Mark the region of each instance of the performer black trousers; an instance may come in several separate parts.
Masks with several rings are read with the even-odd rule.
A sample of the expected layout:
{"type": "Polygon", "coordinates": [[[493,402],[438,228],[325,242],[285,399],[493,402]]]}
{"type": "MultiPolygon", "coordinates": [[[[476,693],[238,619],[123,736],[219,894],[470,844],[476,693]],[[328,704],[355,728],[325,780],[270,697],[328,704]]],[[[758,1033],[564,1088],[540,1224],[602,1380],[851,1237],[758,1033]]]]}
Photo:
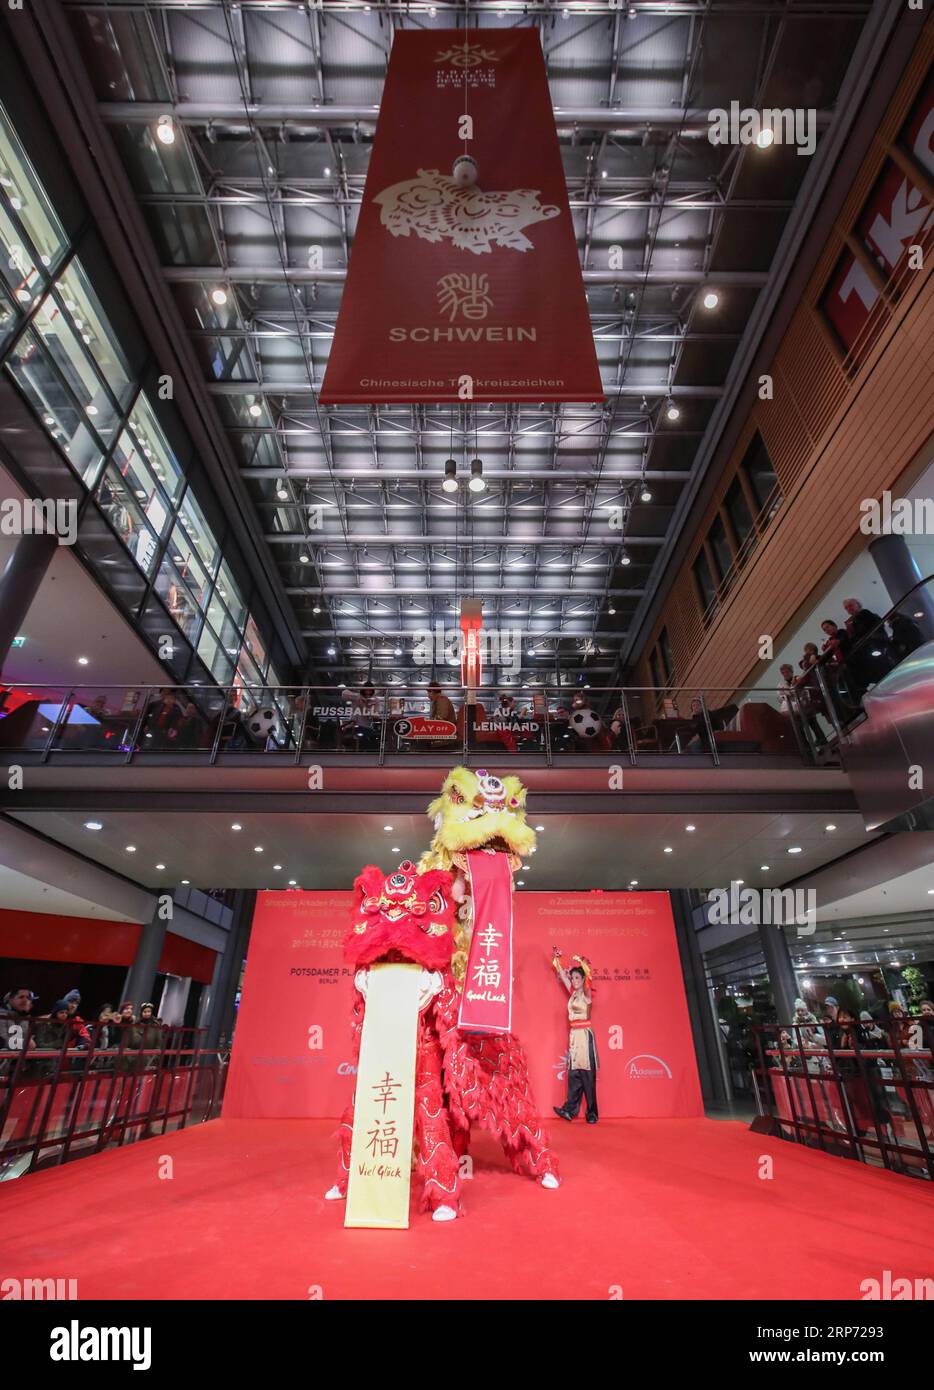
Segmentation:
{"type": "Polygon", "coordinates": [[[592,1033],[588,1033],[588,1039],[590,1062],[590,1069],[571,1069],[568,1073],[568,1084],[567,1097],[564,1108],[569,1115],[576,1116],[579,1110],[582,1098],[586,1101],[586,1115],[597,1117],[596,1074],[596,1059],[594,1041],[592,1033]]]}

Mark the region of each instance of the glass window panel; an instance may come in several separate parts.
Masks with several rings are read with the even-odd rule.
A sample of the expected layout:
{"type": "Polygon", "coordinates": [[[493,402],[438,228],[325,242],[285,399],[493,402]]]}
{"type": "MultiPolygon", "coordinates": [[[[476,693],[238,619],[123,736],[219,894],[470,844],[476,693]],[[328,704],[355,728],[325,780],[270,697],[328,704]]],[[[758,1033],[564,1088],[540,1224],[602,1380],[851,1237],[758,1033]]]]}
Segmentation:
{"type": "Polygon", "coordinates": [[[216,680],[222,685],[230,682],[234,668],[234,658],[236,654],[236,647],[234,651],[234,657],[230,655],[209,627],[205,625],[198,646],[198,655],[209,669],[216,680]]]}
{"type": "Polygon", "coordinates": [[[213,575],[218,559],[219,545],[198,504],[190,487],[186,491],[178,514],[182,519],[190,542],[197,552],[204,567],[209,575],[213,575]]]}
{"type": "Polygon", "coordinates": [[[743,466],[759,508],[764,508],[771,499],[773,512],[782,499],[781,492],[777,488],[778,480],[770,459],[760,436],[756,434],[743,461],[743,466]]]}
{"type": "Polygon", "coordinates": [[[122,405],[126,406],[133,390],[130,369],[87,276],[79,261],[74,259],[56,282],[56,290],[60,303],[96,362],[113,394],[122,405]]]}
{"type": "Polygon", "coordinates": [[[28,308],[45,284],[44,270],[36,262],[32,252],[21,233],[7,213],[4,205],[0,201],[0,271],[18,303],[28,308]]]}
{"type": "Polygon", "coordinates": [[[112,456],[121,475],[125,480],[150,526],[157,536],[164,536],[171,516],[167,501],[156,480],[151,464],[138,447],[133,437],[128,431],[123,431],[112,456]]]}
{"type": "Polygon", "coordinates": [[[177,502],[184,480],[180,466],[146,397],[141,393],[130,415],[130,423],[142,451],[173,504],[177,502]]]}
{"type": "Polygon", "coordinates": [[[91,419],[92,425],[105,441],[114,429],[118,416],[113,400],[106,390],[70,319],[62,310],[52,295],[47,295],[39,307],[33,320],[33,328],[40,338],[80,406],[91,419]]]}
{"type": "Polygon", "coordinates": [[[49,264],[64,251],[66,244],[65,234],[47,196],[14,131],[4,108],[0,105],[0,189],[28,235],[44,264],[49,264]]]}
{"type": "Polygon", "coordinates": [[[226,648],[235,659],[239,653],[241,642],[241,634],[239,625],[235,624],[231,616],[224,605],[220,600],[216,590],[212,596],[207,609],[207,617],[214,631],[218,635],[222,645],[226,648]]]}
{"type": "Polygon", "coordinates": [[[267,655],[265,647],[261,640],[253,618],[249,617],[244,633],[244,642],[246,649],[252,657],[258,671],[264,672],[266,667],[267,655]]]}
{"type": "Polygon", "coordinates": [[[716,596],[716,589],[707,560],[706,553],[702,550],[696,558],[693,568],[703,606],[705,610],[710,607],[716,596]]]}
{"type": "Polygon", "coordinates": [[[723,579],[729,572],[733,563],[733,555],[726,534],[724,524],[721,518],[717,515],[708,533],[708,538],[719,572],[720,578],[723,579]]]}
{"type": "Polygon", "coordinates": [[[147,574],[152,572],[157,552],[157,539],[148,525],[139,503],[127,481],[111,461],[107,466],[98,491],[98,505],[123,543],[147,574]]]}
{"type": "Polygon", "coordinates": [[[26,331],[15,345],[7,361],[7,367],[14,380],[35,410],[51,436],[62,450],[73,468],[88,486],[93,486],[102,457],[99,441],[86,425],[84,413],[78,409],[33,333],[26,331]]]}
{"type": "Polygon", "coordinates": [[[168,612],[188,641],[194,642],[200,620],[200,614],[176,568],[168,558],[164,558],[155,581],[155,589],[164,602],[168,612]]]}
{"type": "Polygon", "coordinates": [[[13,331],[17,321],[17,312],[7,297],[0,288],[0,348],[13,331]]]}
{"type": "Polygon", "coordinates": [[[210,577],[193,546],[183,525],[178,521],[173,529],[169,547],[170,556],[189,592],[199,608],[205,607],[210,589],[210,577]]]}
{"type": "Polygon", "coordinates": [[[218,572],[217,587],[218,594],[225,604],[238,628],[241,628],[246,619],[247,613],[246,605],[239,586],[235,580],[226,562],[222,562],[218,572]]]}
{"type": "Polygon", "coordinates": [[[237,682],[255,691],[263,686],[260,672],[246,650],[240,652],[237,671],[237,682]]]}
{"type": "Polygon", "coordinates": [[[726,494],[725,505],[739,545],[742,545],[753,530],[753,519],[750,513],[743,489],[739,479],[735,479],[726,494]]]}

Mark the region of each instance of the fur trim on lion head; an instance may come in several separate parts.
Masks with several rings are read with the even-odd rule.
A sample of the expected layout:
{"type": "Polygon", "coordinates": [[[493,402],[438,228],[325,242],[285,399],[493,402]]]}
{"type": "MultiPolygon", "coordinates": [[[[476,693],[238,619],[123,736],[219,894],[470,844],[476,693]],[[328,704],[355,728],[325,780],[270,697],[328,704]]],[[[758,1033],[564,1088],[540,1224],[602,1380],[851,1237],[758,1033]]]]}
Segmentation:
{"type": "Polygon", "coordinates": [[[502,779],[485,769],[458,767],[449,773],[442,786],[440,794],[428,807],[428,815],[434,818],[435,831],[430,850],[421,861],[421,868],[435,867],[449,869],[456,863],[455,857],[471,850],[491,848],[522,858],[536,847],[536,835],[525,819],[526,789],[516,776],[508,775],[502,779]]]}

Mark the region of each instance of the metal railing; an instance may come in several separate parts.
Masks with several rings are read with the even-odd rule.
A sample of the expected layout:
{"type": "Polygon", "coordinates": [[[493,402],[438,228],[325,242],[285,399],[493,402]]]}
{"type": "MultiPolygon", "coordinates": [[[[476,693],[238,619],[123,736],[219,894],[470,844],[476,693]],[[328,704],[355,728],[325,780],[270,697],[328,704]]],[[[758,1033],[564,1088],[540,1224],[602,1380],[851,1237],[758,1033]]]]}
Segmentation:
{"type": "Polygon", "coordinates": [[[222,1053],[204,1046],[205,1029],[144,1025],[144,1040],[158,1045],[137,1047],[134,1031],[142,1025],[120,1025],[117,1046],[100,1047],[104,1025],[94,1025],[87,1046],[76,1046],[73,1033],[67,1030],[61,1046],[41,1046],[44,1020],[29,1020],[22,1025],[6,1026],[8,1046],[0,1051],[0,1180],[6,1180],[112,1147],[163,1134],[218,1116],[226,1079],[227,1059],[222,1053]]]}
{"type": "Polygon", "coordinates": [[[24,756],[33,761],[77,757],[130,762],[153,755],[171,755],[209,764],[233,754],[302,760],[317,755],[366,755],[381,765],[390,757],[449,754],[474,763],[521,756],[551,764],[569,757],[623,758],[633,765],[649,765],[661,758],[689,756],[716,766],[725,758],[773,756],[810,764],[821,759],[822,734],[800,711],[795,693],[771,689],[528,687],[512,692],[485,688],[472,694],[459,685],[439,686],[433,701],[424,685],[348,690],[345,686],[259,687],[137,687],[94,685],[67,687],[36,684],[0,687],[0,760],[24,756]]]}
{"type": "Polygon", "coordinates": [[[770,1117],[773,1133],[830,1153],[882,1165],[899,1172],[934,1180],[934,1016],[846,1025],[814,1022],[753,1026],[759,1063],[752,1075],[760,1114],[770,1117]]]}

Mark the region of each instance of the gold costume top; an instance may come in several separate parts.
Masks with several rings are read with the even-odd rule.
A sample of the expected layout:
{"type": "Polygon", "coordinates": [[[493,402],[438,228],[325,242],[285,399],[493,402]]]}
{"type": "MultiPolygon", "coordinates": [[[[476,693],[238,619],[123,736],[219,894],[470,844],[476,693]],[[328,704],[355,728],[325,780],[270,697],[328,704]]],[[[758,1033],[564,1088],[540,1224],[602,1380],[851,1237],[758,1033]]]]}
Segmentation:
{"type": "Polygon", "coordinates": [[[569,1066],[571,1070],[591,1070],[589,1039],[594,1037],[594,1060],[597,1065],[596,1039],[590,1024],[592,1003],[587,998],[582,987],[571,991],[568,1000],[568,1015],[571,1026],[569,1032],[569,1066]]]}

